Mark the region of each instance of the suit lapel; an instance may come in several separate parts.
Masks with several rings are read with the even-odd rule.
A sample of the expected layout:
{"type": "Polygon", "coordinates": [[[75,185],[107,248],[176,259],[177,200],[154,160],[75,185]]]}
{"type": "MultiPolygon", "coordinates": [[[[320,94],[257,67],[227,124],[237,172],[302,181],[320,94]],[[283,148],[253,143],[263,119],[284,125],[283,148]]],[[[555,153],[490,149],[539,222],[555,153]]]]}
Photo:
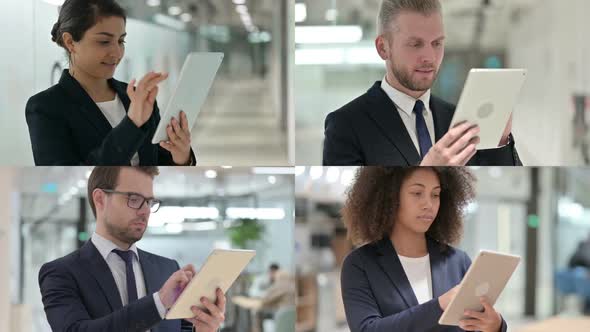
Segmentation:
{"type": "Polygon", "coordinates": [[[100,136],[106,136],[112,128],[108,121],[96,104],[82,87],[69,73],[67,69],[64,70],[60,79],[59,84],[75,102],[79,109],[80,113],[84,115],[97,130],[100,136]]]}
{"type": "Polygon", "coordinates": [[[418,305],[418,302],[410,283],[404,271],[398,256],[389,238],[386,237],[377,243],[378,251],[380,255],[378,259],[378,263],[385,272],[398,292],[402,297],[408,308],[418,305]]]}
{"type": "Polygon", "coordinates": [[[84,244],[80,250],[80,254],[85,270],[90,271],[90,273],[96,280],[103,293],[107,299],[113,311],[123,308],[120,295],[111,271],[106,262],[97,249],[90,241],[89,241],[84,244]]]}
{"type": "Polygon", "coordinates": [[[432,292],[433,298],[439,297],[449,290],[449,282],[446,277],[448,275],[445,270],[444,257],[440,251],[439,244],[433,240],[427,238],[427,243],[430,260],[432,288],[432,292]]]}
{"type": "Polygon", "coordinates": [[[421,160],[419,153],[416,149],[414,144],[393,102],[381,88],[381,82],[376,82],[374,86],[366,92],[372,107],[367,112],[382,132],[401,154],[406,161],[408,165],[418,165],[421,160]]]}
{"type": "Polygon", "coordinates": [[[148,255],[143,251],[138,249],[139,260],[142,270],[146,288],[146,294],[151,294],[159,290],[158,281],[154,277],[160,274],[158,270],[158,266],[154,264],[151,260],[149,255],[148,255]]]}

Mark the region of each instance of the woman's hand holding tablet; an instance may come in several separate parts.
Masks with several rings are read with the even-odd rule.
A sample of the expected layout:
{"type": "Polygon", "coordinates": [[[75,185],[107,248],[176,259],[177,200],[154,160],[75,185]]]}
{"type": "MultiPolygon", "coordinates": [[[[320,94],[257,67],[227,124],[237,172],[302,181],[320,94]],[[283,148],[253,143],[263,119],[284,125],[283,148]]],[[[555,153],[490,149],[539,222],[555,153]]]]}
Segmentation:
{"type": "Polygon", "coordinates": [[[157,85],[168,78],[168,73],[160,73],[150,72],[143,77],[136,86],[134,85],[138,82],[134,79],[128,84],[127,93],[130,99],[130,105],[128,113],[128,116],[138,128],[143,126],[149,119],[153,113],[154,105],[159,89],[157,85]]]}

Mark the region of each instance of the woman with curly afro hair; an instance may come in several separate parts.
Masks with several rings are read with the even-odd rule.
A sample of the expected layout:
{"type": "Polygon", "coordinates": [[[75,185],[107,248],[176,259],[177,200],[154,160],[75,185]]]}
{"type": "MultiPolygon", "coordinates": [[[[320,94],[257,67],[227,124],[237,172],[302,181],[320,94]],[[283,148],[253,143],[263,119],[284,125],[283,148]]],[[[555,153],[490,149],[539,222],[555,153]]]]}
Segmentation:
{"type": "Polygon", "coordinates": [[[348,255],[344,262],[341,275],[341,288],[348,324],[352,332],[388,332],[433,331],[457,332],[462,331],[505,332],[508,326],[501,316],[486,300],[482,298],[483,312],[467,311],[459,327],[438,325],[438,320],[457,291],[457,287],[471,264],[470,258],[462,251],[453,247],[462,235],[463,212],[467,205],[475,196],[474,187],[475,178],[466,168],[374,167],[359,168],[342,212],[349,236],[354,243],[361,246],[348,255]]]}

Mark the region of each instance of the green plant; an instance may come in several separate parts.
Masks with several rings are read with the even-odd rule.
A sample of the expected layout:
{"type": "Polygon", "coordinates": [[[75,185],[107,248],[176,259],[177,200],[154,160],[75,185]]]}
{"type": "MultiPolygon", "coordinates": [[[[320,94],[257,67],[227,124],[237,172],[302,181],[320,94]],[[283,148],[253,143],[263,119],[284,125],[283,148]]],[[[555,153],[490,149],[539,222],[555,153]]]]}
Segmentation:
{"type": "Polygon", "coordinates": [[[246,218],[236,220],[235,226],[230,227],[227,231],[232,244],[234,246],[238,248],[247,248],[249,244],[251,244],[261,239],[263,232],[264,234],[265,229],[264,225],[260,223],[257,219],[244,219],[246,218]]]}

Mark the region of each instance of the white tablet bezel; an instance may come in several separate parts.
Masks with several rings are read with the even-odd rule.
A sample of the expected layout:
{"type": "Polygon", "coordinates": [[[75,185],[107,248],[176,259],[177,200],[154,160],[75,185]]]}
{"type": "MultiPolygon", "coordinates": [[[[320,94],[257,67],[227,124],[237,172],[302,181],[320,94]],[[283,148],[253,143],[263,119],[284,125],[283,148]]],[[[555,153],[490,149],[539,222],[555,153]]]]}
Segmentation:
{"type": "Polygon", "coordinates": [[[517,102],[528,72],[524,69],[472,69],[469,73],[451,123],[450,129],[464,121],[480,127],[478,150],[498,148],[504,131],[517,102]]]}
{"type": "Polygon", "coordinates": [[[497,299],[505,287],[518,265],[521,259],[519,256],[500,253],[486,250],[482,250],[475,259],[463,278],[460,284],[458,291],[441,316],[439,320],[439,325],[449,325],[458,326],[461,319],[468,318],[463,315],[465,310],[483,311],[483,307],[480,302],[480,296],[487,297],[491,305],[494,305],[497,299]]]}
{"type": "Polygon", "coordinates": [[[166,128],[173,116],[178,120],[181,109],[186,113],[189,127],[192,129],[214,81],[215,77],[224,57],[224,53],[208,52],[195,52],[189,54],[186,59],[175,89],[167,105],[165,112],[160,114],[161,118],[155,133],[152,139],[152,144],[157,144],[168,139],[166,128]]]}
{"type": "Polygon", "coordinates": [[[201,297],[205,297],[214,303],[216,299],[216,289],[220,288],[225,294],[231,286],[256,254],[255,250],[230,250],[214,249],[205,262],[179,296],[166,315],[166,319],[182,319],[195,317],[190,308],[194,306],[201,308],[205,308],[200,301],[201,297]]]}

